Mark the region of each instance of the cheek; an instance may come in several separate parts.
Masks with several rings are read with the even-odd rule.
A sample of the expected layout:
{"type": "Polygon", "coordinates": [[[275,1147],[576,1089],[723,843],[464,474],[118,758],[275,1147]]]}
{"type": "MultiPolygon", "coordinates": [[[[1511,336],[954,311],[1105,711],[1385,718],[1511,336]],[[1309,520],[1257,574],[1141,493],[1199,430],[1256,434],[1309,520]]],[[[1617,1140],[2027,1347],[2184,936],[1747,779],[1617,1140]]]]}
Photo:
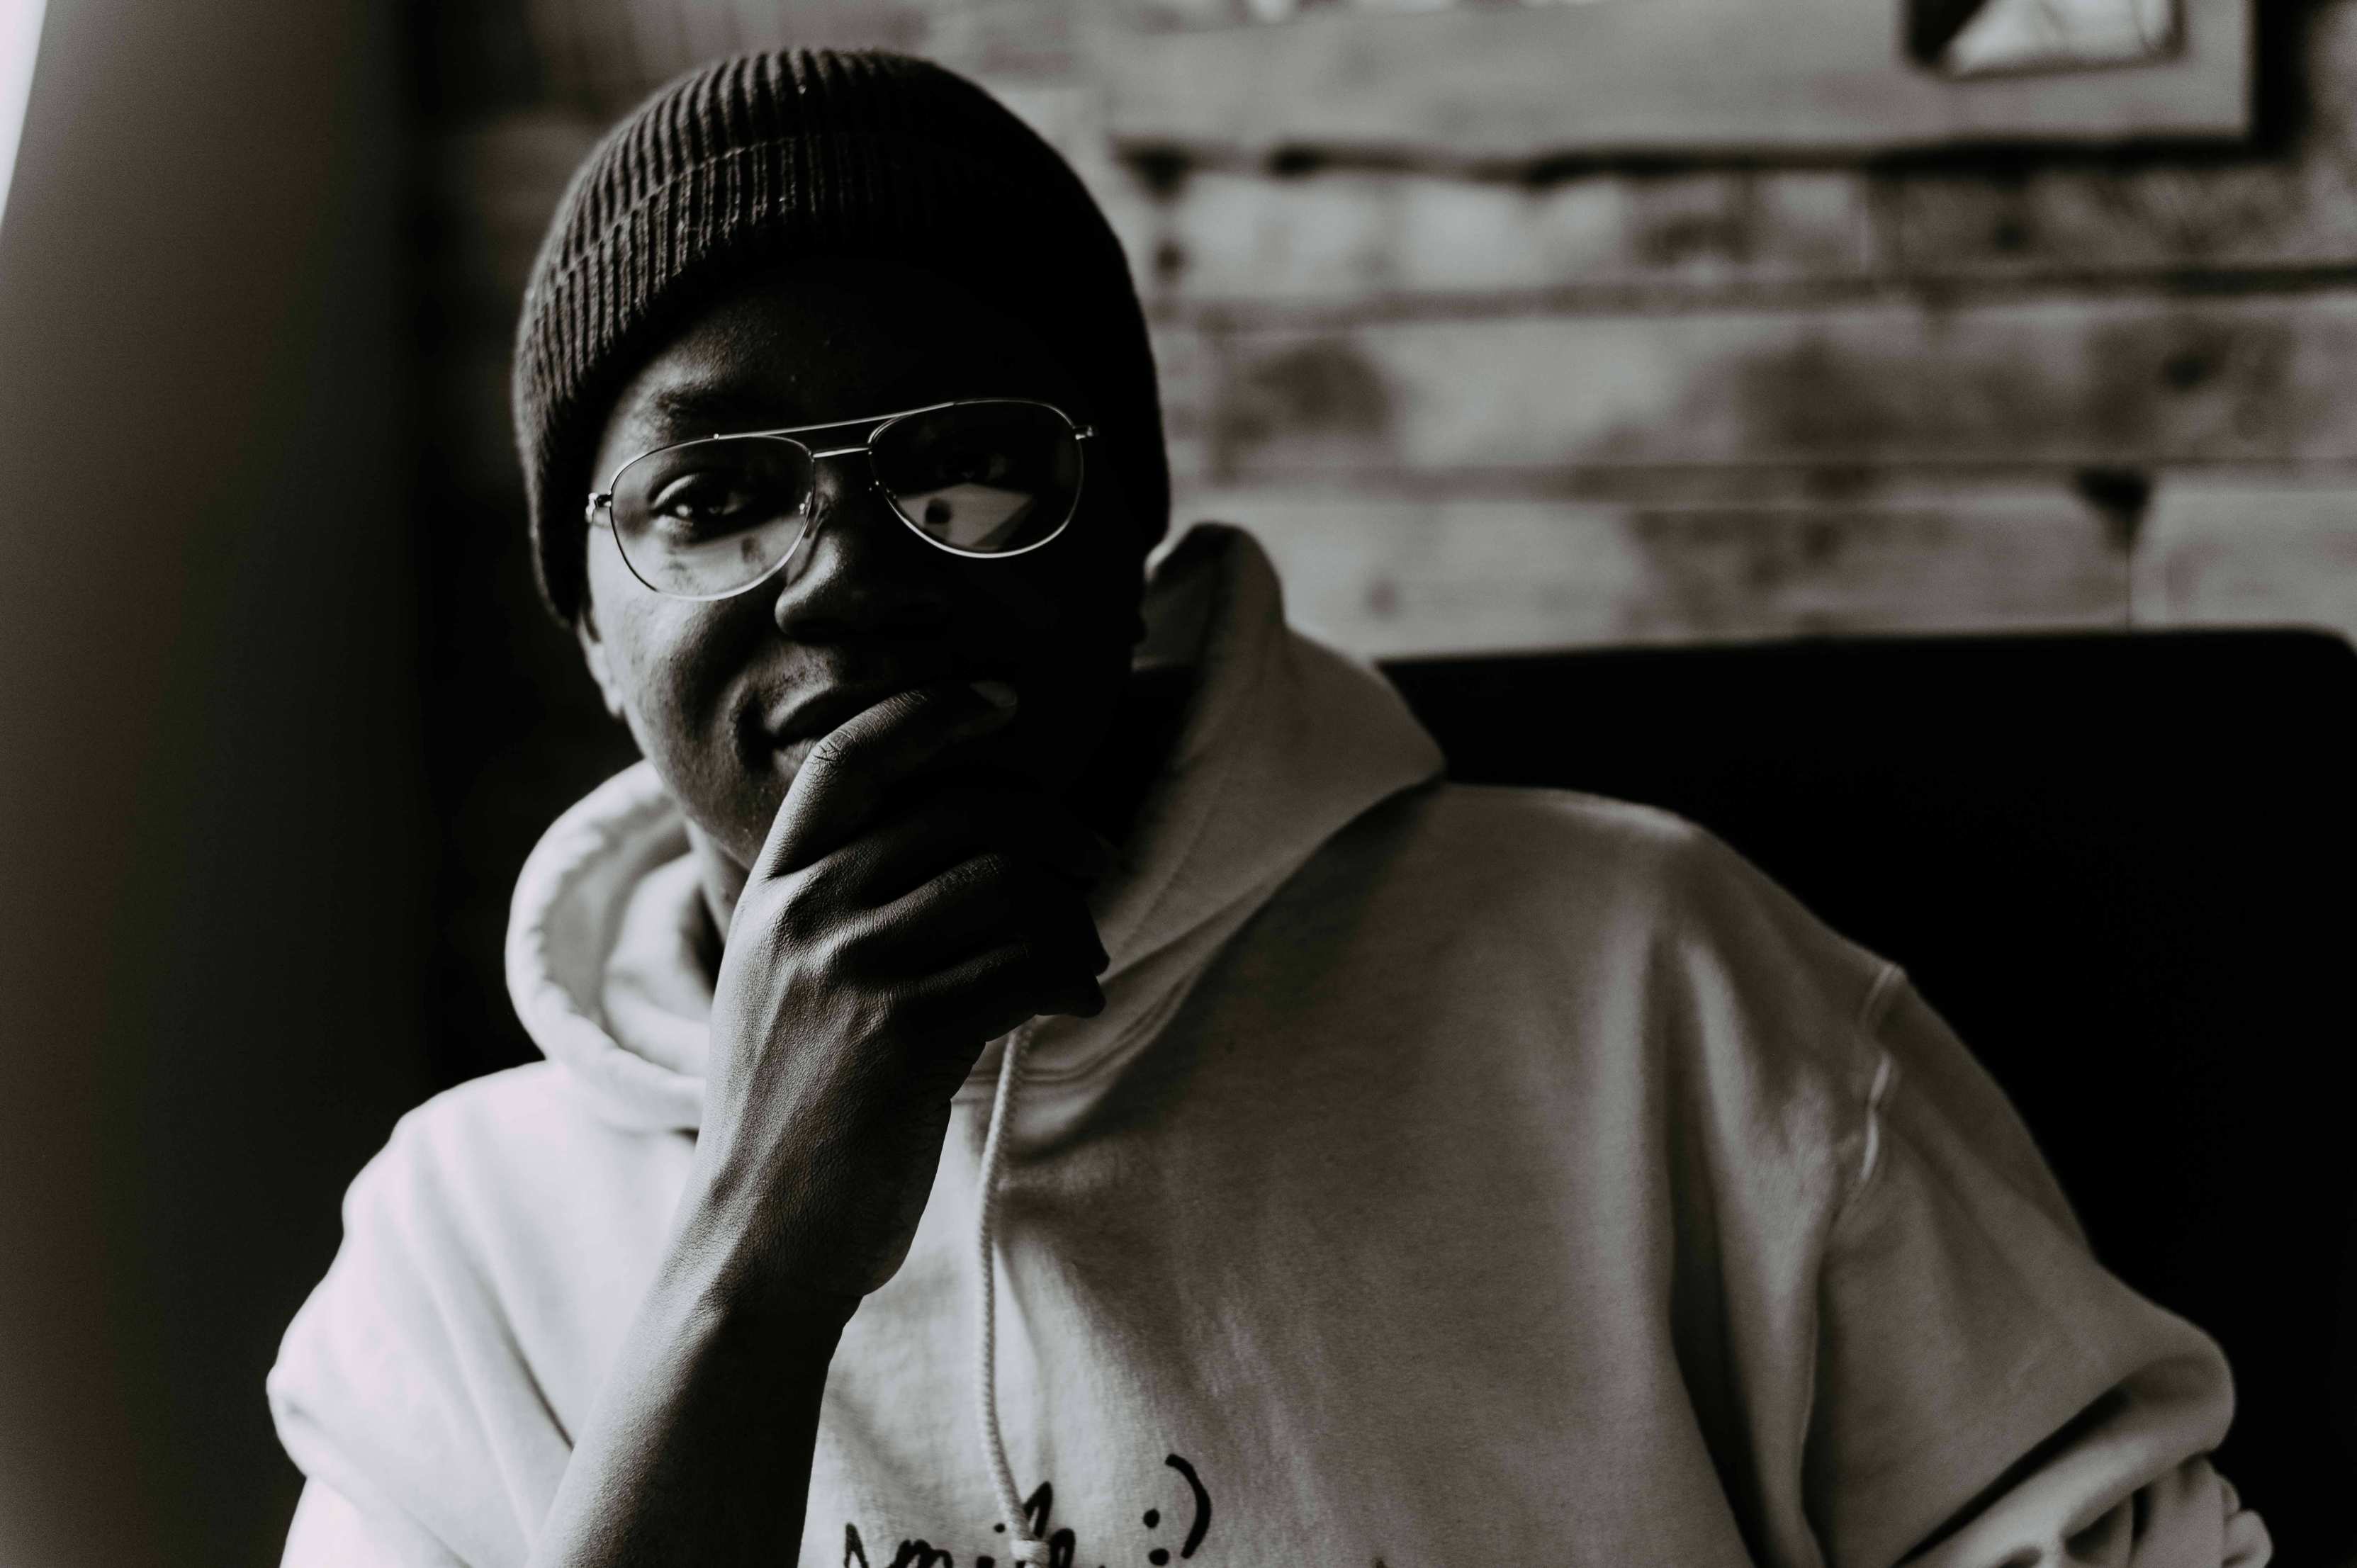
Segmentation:
{"type": "Polygon", "coordinates": [[[692,726],[726,681],[715,673],[713,618],[707,606],[655,596],[630,575],[608,533],[594,533],[588,564],[592,609],[606,649],[607,660],[631,725],[645,746],[652,736],[645,732],[670,732],[692,726]]]}
{"type": "Polygon", "coordinates": [[[710,646],[689,639],[651,638],[635,649],[628,723],[640,748],[688,819],[739,864],[748,864],[765,836],[801,756],[779,752],[738,720],[735,662],[715,658],[710,646]]]}
{"type": "Polygon", "coordinates": [[[641,590],[635,596],[620,593],[599,601],[600,627],[628,726],[640,749],[688,817],[720,846],[741,859],[758,848],[791,776],[780,777],[775,755],[748,756],[751,739],[740,725],[736,701],[744,659],[726,621],[712,607],[659,597],[641,590]]]}

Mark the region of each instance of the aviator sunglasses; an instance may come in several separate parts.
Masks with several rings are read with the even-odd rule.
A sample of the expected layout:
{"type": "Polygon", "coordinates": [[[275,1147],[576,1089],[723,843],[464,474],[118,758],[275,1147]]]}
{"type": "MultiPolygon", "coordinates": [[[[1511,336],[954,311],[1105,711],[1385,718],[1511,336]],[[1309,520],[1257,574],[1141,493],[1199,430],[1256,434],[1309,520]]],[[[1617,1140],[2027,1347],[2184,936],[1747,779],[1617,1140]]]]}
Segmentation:
{"type": "Polygon", "coordinates": [[[1082,443],[1094,435],[1052,404],[1021,398],[963,399],[867,418],[705,437],[653,449],[624,463],[586,508],[588,525],[609,527],[632,575],[657,594],[713,600],[746,591],[778,571],[810,532],[819,461],[866,455],[873,485],[899,519],[924,542],[951,554],[978,559],[1018,555],[1046,544],[1065,530],[1076,509],[1084,467],[1082,443]]]}

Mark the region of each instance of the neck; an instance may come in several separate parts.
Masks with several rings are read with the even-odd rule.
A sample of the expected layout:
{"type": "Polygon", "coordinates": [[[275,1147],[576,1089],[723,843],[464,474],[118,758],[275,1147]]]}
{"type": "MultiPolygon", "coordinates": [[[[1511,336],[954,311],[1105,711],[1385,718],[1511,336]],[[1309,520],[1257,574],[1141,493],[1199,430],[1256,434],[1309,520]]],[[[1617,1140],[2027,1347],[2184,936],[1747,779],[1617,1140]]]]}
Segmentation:
{"type": "Polygon", "coordinates": [[[1117,713],[1103,742],[1066,797],[1080,818],[1111,843],[1125,844],[1135,829],[1137,815],[1157,780],[1167,771],[1183,723],[1196,672],[1192,666],[1174,665],[1135,670],[1129,675],[1117,713]]]}

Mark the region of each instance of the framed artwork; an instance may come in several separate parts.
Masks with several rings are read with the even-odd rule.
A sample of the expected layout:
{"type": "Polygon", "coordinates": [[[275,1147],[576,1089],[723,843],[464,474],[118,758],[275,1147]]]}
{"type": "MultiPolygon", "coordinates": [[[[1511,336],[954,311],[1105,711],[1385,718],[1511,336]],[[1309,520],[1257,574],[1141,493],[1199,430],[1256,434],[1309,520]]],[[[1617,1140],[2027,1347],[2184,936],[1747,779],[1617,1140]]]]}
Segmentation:
{"type": "Polygon", "coordinates": [[[1103,14],[1095,37],[1114,135],[1121,144],[1259,156],[1293,149],[1402,153],[1479,162],[1637,155],[1768,156],[1901,150],[1964,144],[2241,139],[2250,132],[2251,0],[1124,0],[1103,14]]]}

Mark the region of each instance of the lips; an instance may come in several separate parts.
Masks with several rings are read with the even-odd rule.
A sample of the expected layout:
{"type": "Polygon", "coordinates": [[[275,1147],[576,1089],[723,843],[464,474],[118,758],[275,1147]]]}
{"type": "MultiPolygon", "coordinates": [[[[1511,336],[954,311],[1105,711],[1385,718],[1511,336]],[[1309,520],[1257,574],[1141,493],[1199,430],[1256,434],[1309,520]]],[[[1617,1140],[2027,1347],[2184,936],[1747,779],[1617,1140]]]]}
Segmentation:
{"type": "Polygon", "coordinates": [[[848,718],[888,696],[910,689],[914,682],[828,686],[797,696],[774,712],[768,726],[773,738],[781,743],[817,738],[832,731],[848,718]]]}
{"type": "Polygon", "coordinates": [[[849,681],[828,683],[795,693],[770,710],[766,727],[774,743],[782,745],[822,737],[857,714],[891,696],[939,682],[955,679],[980,680],[989,672],[944,670],[883,680],[849,681]]]}

